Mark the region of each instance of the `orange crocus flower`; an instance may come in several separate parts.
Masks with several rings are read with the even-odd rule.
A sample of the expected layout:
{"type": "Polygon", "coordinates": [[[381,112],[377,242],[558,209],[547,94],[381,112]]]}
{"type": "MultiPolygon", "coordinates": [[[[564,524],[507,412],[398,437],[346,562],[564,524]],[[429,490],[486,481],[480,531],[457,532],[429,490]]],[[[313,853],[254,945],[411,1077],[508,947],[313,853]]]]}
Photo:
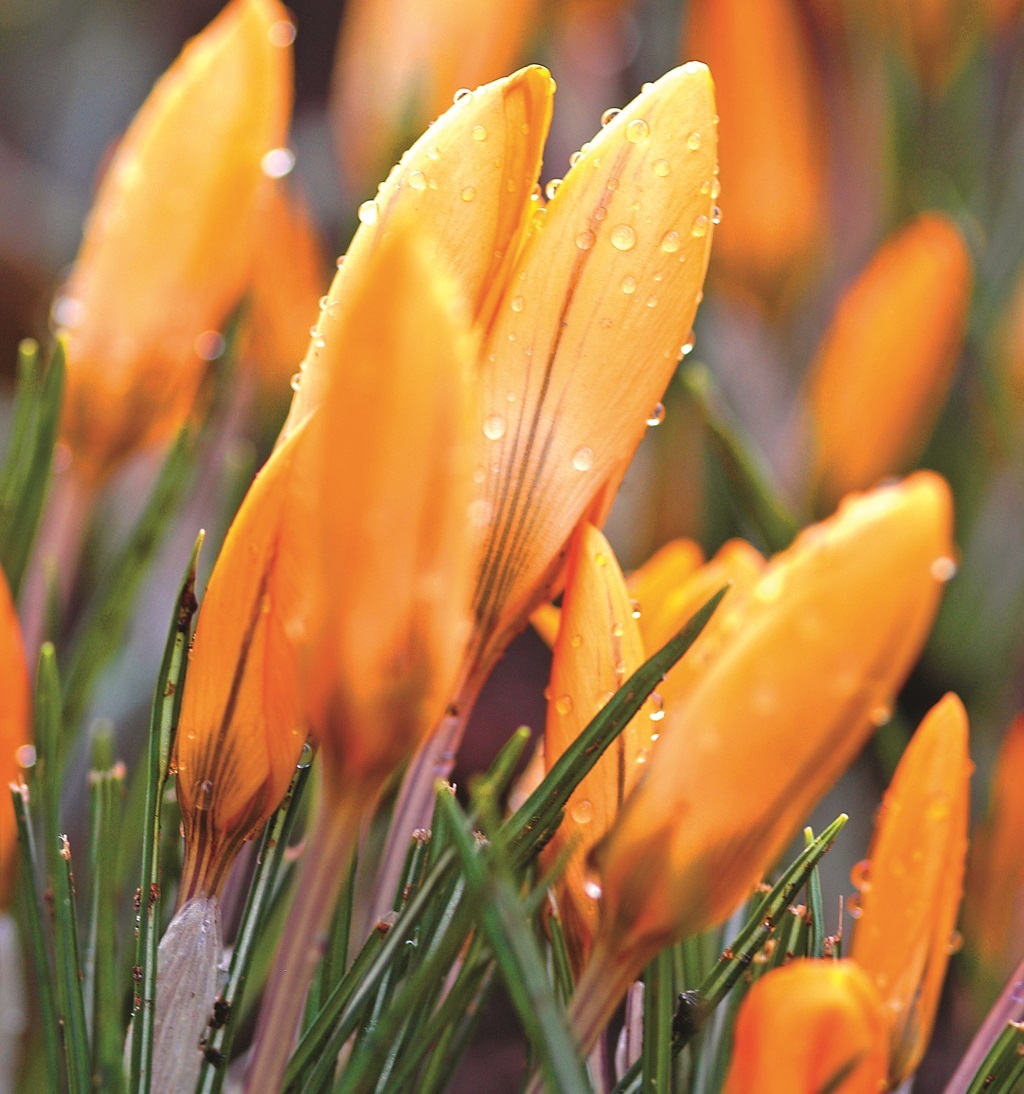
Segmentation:
{"type": "Polygon", "coordinates": [[[919,453],[945,400],[965,336],[972,283],[972,263],[964,240],[953,222],[941,214],[921,214],[889,239],[843,296],[810,375],[808,401],[816,437],[811,482],[826,501],[852,490],[866,488],[885,475],[900,471],[919,453]]]}
{"type": "Polygon", "coordinates": [[[83,476],[99,482],[136,449],[168,440],[187,419],[207,366],[196,339],[221,325],[248,285],[253,253],[253,216],[258,194],[267,182],[262,166],[264,156],[285,140],[291,102],[291,25],[277,0],[235,0],[186,48],[156,86],[121,141],[105,175],[71,276],[55,311],[68,340],[63,435],[83,476]]]}
{"type": "Polygon", "coordinates": [[[657,751],[596,857],[603,885],[601,921],[594,956],[580,985],[577,1028],[590,1037],[642,965],[664,946],[724,920],[786,846],[806,814],[841,774],[885,713],[921,647],[935,615],[949,554],[951,550],[951,499],[943,479],[921,472],[903,483],[846,499],[835,517],[806,530],[768,566],[729,624],[733,634],[681,702],[669,704],[657,751]]]}
{"type": "Polygon", "coordinates": [[[964,909],[964,933],[980,967],[983,994],[1002,986],[1024,951],[1024,839],[1024,796],[1020,793],[1024,782],[1024,713],[1014,719],[1003,740],[995,766],[990,791],[987,816],[972,844],[964,909]]]}
{"type": "Polygon", "coordinates": [[[799,960],[771,971],[755,983],[739,1009],[733,1039],[732,1056],[723,1094],[816,1094],[827,1089],[835,1094],[877,1094],[885,1085],[888,1054],[887,1022],[882,1002],[872,980],[852,961],[799,960]]]}
{"type": "Polygon", "coordinates": [[[17,841],[14,814],[7,785],[19,780],[18,750],[30,741],[31,711],[30,685],[20,627],[5,575],[0,568],[0,785],[4,790],[0,804],[0,910],[6,908],[9,902],[12,875],[17,854],[17,841]]]}
{"type": "Polygon", "coordinates": [[[447,107],[458,89],[497,79],[514,67],[534,27],[540,7],[536,0],[355,0],[345,7],[335,64],[331,109],[338,153],[346,178],[355,190],[373,183],[399,149],[404,138],[414,136],[447,107]]]}
{"type": "Polygon", "coordinates": [[[261,396],[280,412],[286,396],[290,396],[288,382],[308,349],[310,320],[316,315],[316,305],[326,283],[326,265],[306,203],[299,192],[282,181],[275,186],[268,186],[261,192],[258,211],[259,241],[256,247],[245,329],[245,359],[253,366],[261,396]]]}
{"type": "Polygon", "coordinates": [[[968,721],[963,707],[956,695],[948,694],[931,710],[918,729],[902,757],[883,800],[869,852],[870,872],[861,890],[861,913],[849,955],[872,977],[888,1009],[890,1022],[889,1082],[895,1087],[914,1072],[927,1047],[945,974],[962,893],[967,840],[969,779],[972,768],[968,754],[968,721]]]}
{"type": "MultiPolygon", "coordinates": [[[[821,247],[828,228],[825,189],[826,154],[820,79],[797,5],[791,0],[694,0],[688,5],[683,53],[707,63],[715,77],[722,133],[720,156],[725,192],[722,201],[724,215],[716,239],[713,271],[728,285],[767,303],[779,299],[789,284],[806,272],[806,264],[821,247]]],[[[712,196],[718,201],[717,177],[712,183],[712,196]]]]}
{"type": "MultiPolygon", "coordinates": [[[[586,147],[546,205],[533,193],[551,110],[552,82],[546,70],[534,67],[465,95],[413,146],[359,215],[362,221],[326,300],[313,342],[330,339],[349,285],[376,240],[387,234],[396,216],[409,214],[430,227],[437,241],[431,264],[455,277],[484,336],[475,366],[482,383],[477,401],[476,472],[481,488],[480,518],[486,532],[475,556],[474,631],[453,698],[457,715],[430,747],[440,755],[452,756],[473,698],[494,662],[534,609],[558,587],[569,536],[585,514],[602,520],[626,464],[643,436],[648,416],[673,373],[699,301],[712,232],[711,185],[716,164],[712,82],[705,66],[690,63],[665,75],[609,121],[586,147]],[[694,132],[702,136],[693,149],[685,142],[694,132]]],[[[324,376],[314,354],[306,358],[285,434],[320,401],[324,376]]],[[[425,823],[437,767],[433,757],[413,766],[430,776],[417,781],[396,828],[425,823]]]]}

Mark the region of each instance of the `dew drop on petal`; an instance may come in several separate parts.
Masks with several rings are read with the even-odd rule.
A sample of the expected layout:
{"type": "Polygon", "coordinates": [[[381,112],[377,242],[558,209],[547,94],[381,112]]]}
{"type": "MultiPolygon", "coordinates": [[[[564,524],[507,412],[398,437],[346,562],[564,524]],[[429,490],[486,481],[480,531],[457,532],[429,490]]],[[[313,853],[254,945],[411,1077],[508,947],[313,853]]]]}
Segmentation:
{"type": "Polygon", "coordinates": [[[525,306],[524,296],[518,295],[511,299],[510,304],[512,311],[518,313],[522,312],[525,306]]]}
{"type": "Polygon", "coordinates": [[[717,177],[712,181],[711,186],[710,193],[713,200],[717,200],[721,192],[721,185],[719,180],[717,177]]]}
{"type": "Polygon", "coordinates": [[[616,622],[612,625],[611,631],[613,638],[621,638],[624,634],[624,627],[622,623],[616,622]]]}
{"type": "Polygon", "coordinates": [[[889,723],[892,717],[892,710],[890,706],[886,704],[878,704],[869,711],[869,718],[871,723],[877,727],[881,727],[889,723]]]}
{"type": "Polygon", "coordinates": [[[293,373],[288,384],[293,392],[297,392],[299,390],[301,381],[301,372],[299,371],[293,373]]]}
{"type": "Polygon", "coordinates": [[[657,402],[647,420],[648,427],[654,428],[661,424],[664,420],[666,415],[666,411],[664,406],[661,402],[657,402]]]}
{"type": "Polygon", "coordinates": [[[422,171],[415,170],[410,173],[408,180],[409,185],[413,190],[422,191],[427,188],[427,181],[425,176],[422,171]]]}
{"type": "Polygon", "coordinates": [[[307,740],[303,745],[299,758],[296,765],[298,769],[305,769],[311,766],[314,755],[314,750],[312,744],[307,740]]]}
{"type": "Polygon", "coordinates": [[[453,102],[457,103],[471,96],[472,92],[469,88],[462,87],[456,91],[453,97],[453,102]]]}
{"type": "Polygon", "coordinates": [[[572,465],[575,470],[582,472],[586,472],[591,468],[593,461],[593,449],[586,445],[582,445],[575,450],[572,457],[572,465]]]}
{"type": "Polygon", "coordinates": [[[691,229],[691,235],[695,238],[701,238],[707,235],[710,224],[709,219],[706,215],[700,214],[694,220],[691,229]]]}
{"type": "Polygon", "coordinates": [[[581,150],[578,150],[569,155],[569,163],[570,167],[575,167],[582,159],[585,153],[581,150]]]}
{"type": "Polygon", "coordinates": [[[471,132],[474,140],[478,142],[484,142],[487,138],[487,129],[482,125],[479,124],[474,126],[471,132]]]}
{"type": "Polygon", "coordinates": [[[606,183],[606,189],[613,192],[618,190],[620,183],[618,177],[610,177],[606,183]]]}
{"type": "Polygon", "coordinates": [[[25,744],[18,747],[15,752],[15,758],[17,763],[21,768],[26,769],[33,767],[36,763],[37,759],[37,751],[34,745],[29,744],[25,744]]]}
{"type": "Polygon", "coordinates": [[[274,47],[285,48],[293,44],[296,37],[296,26],[289,20],[277,20],[269,27],[268,36],[271,43],[274,47]]]}
{"type": "Polygon", "coordinates": [[[572,696],[566,693],[558,697],[555,703],[555,709],[561,715],[567,715],[571,713],[573,709],[573,701],[572,696]]]}
{"type": "Polygon", "coordinates": [[[571,817],[574,822],[582,825],[587,824],[593,819],[594,813],[594,807],[592,803],[589,799],[585,799],[571,806],[570,813],[571,817]]]}
{"type": "Polygon", "coordinates": [[[699,131],[691,131],[686,139],[687,148],[694,152],[700,150],[702,139],[699,131]]]}
{"type": "Polygon", "coordinates": [[[553,178],[547,182],[544,193],[548,200],[553,200],[559,189],[562,183],[562,179],[558,178],[553,178]]]}
{"type": "Polygon", "coordinates": [[[865,892],[870,891],[871,887],[870,877],[871,863],[869,859],[862,859],[851,868],[850,875],[850,881],[854,888],[859,892],[865,892]]]}
{"type": "Polygon", "coordinates": [[[376,201],[371,199],[363,202],[358,209],[358,218],[361,223],[369,225],[375,223],[378,217],[379,209],[376,201]]]}
{"type": "Polygon", "coordinates": [[[583,888],[586,895],[594,901],[598,901],[602,898],[603,890],[600,882],[594,879],[587,879],[584,883],[583,888]]]}
{"type": "Polygon", "coordinates": [[[944,583],[952,579],[957,574],[957,565],[954,559],[947,556],[942,556],[933,561],[930,568],[931,576],[937,581],[944,583]]]}
{"type": "Polygon", "coordinates": [[[639,601],[635,599],[631,599],[630,603],[631,607],[631,617],[634,619],[641,619],[641,606],[639,601]]]}
{"type": "Polygon", "coordinates": [[[570,640],[570,646],[575,649],[579,648],[582,644],[582,636],[579,634],[574,634],[570,640]]]}
{"type": "Polygon", "coordinates": [[[663,700],[661,696],[658,692],[652,692],[647,703],[650,709],[649,719],[653,722],[658,722],[664,719],[665,715],[663,700]]]}
{"type": "Polygon", "coordinates": [[[626,139],[630,142],[635,144],[643,142],[649,138],[651,132],[650,127],[646,120],[638,118],[630,121],[626,127],[626,139]]]}
{"type": "Polygon", "coordinates": [[[630,295],[636,291],[637,285],[636,279],[630,275],[623,276],[620,287],[623,293],[630,295]]]}
{"type": "Polygon", "coordinates": [[[270,178],[278,179],[286,176],[293,170],[296,160],[294,152],[287,148],[276,148],[269,151],[261,158],[261,169],[263,174],[270,178]]]}
{"type": "Polygon", "coordinates": [[[964,943],[964,938],[961,932],[954,930],[950,936],[946,946],[946,954],[950,956],[957,954],[963,949],[964,943]]]}
{"type": "Polygon", "coordinates": [[[340,255],[336,260],[336,268],[340,270],[344,266],[346,258],[346,255],[340,255]]]}
{"type": "Polygon", "coordinates": [[[194,349],[197,356],[204,361],[214,361],[221,357],[226,347],[225,339],[219,331],[207,330],[198,335],[194,343],[194,349]]]}
{"type": "Polygon", "coordinates": [[[593,247],[595,240],[595,235],[593,231],[587,229],[578,233],[575,238],[575,243],[578,249],[583,250],[588,250],[593,247]]]}
{"type": "Polygon", "coordinates": [[[653,308],[657,305],[658,299],[656,295],[652,294],[647,297],[646,304],[647,308],[653,308]]]}
{"type": "Polygon", "coordinates": [[[695,332],[691,329],[686,340],[683,344],[680,352],[681,356],[687,356],[694,351],[696,339],[695,332]]]}
{"type": "MultiPolygon", "coordinates": [[[[598,552],[594,558],[595,564],[600,567],[605,567],[608,561],[607,556],[602,552],[598,552]]],[[[605,701],[610,698],[613,693],[610,693],[605,697],[605,701]]]]}
{"type": "Polygon", "coordinates": [[[465,202],[471,201],[475,198],[476,192],[474,188],[470,186],[464,187],[461,192],[461,199],[465,202]]]}
{"type": "Polygon", "coordinates": [[[721,209],[717,206],[713,206],[711,218],[712,224],[717,225],[721,223],[722,216],[721,209]]]}
{"type": "Polygon", "coordinates": [[[491,440],[496,441],[501,439],[505,434],[507,426],[504,418],[499,415],[490,415],[484,420],[483,427],[484,436],[491,440]]]}
{"type": "Polygon", "coordinates": [[[600,123],[602,127],[606,126],[621,112],[620,108],[611,107],[605,110],[602,114],[600,119],[600,123]]]}
{"type": "Polygon", "coordinates": [[[681,243],[681,237],[679,232],[671,230],[665,233],[660,242],[660,249],[667,253],[675,253],[680,249],[681,243]]]}
{"type": "Polygon", "coordinates": [[[628,225],[622,224],[613,228],[610,235],[611,242],[614,247],[621,251],[626,251],[632,249],[636,243],[636,234],[633,228],[628,225]]]}
{"type": "Polygon", "coordinates": [[[862,914],[862,909],[860,897],[856,893],[847,898],[845,905],[846,910],[851,917],[856,920],[860,918],[862,914]]]}
{"type": "Polygon", "coordinates": [[[665,177],[669,175],[671,170],[671,167],[668,161],[664,159],[658,159],[653,162],[652,167],[654,174],[660,177],[665,177]]]}

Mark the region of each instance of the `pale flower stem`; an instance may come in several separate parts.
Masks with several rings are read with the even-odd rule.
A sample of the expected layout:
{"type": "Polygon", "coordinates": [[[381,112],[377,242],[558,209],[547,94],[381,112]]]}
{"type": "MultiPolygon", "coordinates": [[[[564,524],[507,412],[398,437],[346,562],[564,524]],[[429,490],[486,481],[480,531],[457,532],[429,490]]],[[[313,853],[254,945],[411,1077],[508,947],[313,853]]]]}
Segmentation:
{"type": "Polygon", "coordinates": [[[25,650],[30,666],[34,663],[44,636],[45,617],[51,581],[55,582],[59,605],[62,611],[66,608],[78,569],[85,536],[95,497],[95,487],[81,478],[71,465],[62,470],[54,472],[50,495],[45,508],[21,597],[21,613],[25,650]]]}
{"type": "Polygon", "coordinates": [[[326,932],[342,886],[347,875],[347,865],[357,834],[358,810],[352,802],[320,810],[303,853],[293,891],[294,895],[260,1011],[253,1055],[247,1074],[245,1090],[254,1093],[280,1089],[293,1047],[311,979],[326,944],[326,932]]]}
{"type": "Polygon", "coordinates": [[[998,1000],[989,1012],[945,1089],[943,1094],[964,1094],[991,1047],[1005,1026],[1012,1021],[1021,1021],[1024,1016],[1024,959],[1013,973],[998,1000]]]}

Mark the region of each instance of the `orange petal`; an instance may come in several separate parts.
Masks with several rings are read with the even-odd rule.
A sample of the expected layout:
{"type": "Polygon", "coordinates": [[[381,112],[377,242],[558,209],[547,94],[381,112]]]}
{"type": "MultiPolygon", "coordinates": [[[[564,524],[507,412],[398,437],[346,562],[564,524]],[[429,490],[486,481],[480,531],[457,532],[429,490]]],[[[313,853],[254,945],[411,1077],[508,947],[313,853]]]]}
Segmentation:
{"type": "Polygon", "coordinates": [[[471,3],[453,3],[449,0],[352,0],[345,9],[336,59],[331,107],[338,152],[348,183],[355,188],[371,184],[399,148],[404,137],[416,134],[449,105],[456,90],[500,78],[516,64],[537,15],[538,0],[475,0],[471,3]]]}
{"type": "Polygon", "coordinates": [[[902,757],[885,796],[871,843],[869,880],[861,890],[861,913],[849,955],[872,977],[890,1013],[891,1055],[888,1075],[893,1088],[914,1072],[929,1042],[951,948],[951,942],[962,895],[967,836],[970,765],[967,716],[959,699],[950,693],[934,707],[921,724],[902,757]]]}
{"type": "Polygon", "coordinates": [[[246,361],[254,366],[261,391],[267,399],[279,403],[291,397],[289,382],[309,347],[309,325],[317,316],[317,303],[327,285],[326,266],[305,200],[282,181],[262,191],[258,212],[259,244],[256,248],[246,321],[246,361]]]}
{"type": "Polygon", "coordinates": [[[262,168],[263,156],[284,142],[291,105],[291,54],[277,28],[286,25],[286,11],[274,0],[234,0],[182,53],[154,89],[120,143],[102,183],[66,293],[55,311],[69,338],[63,432],[83,470],[99,479],[136,448],[168,439],[185,422],[206,369],[200,336],[220,326],[247,287],[253,253],[253,212],[258,193],[268,182],[262,168]]]}
{"type": "MultiPolygon", "coordinates": [[[[544,747],[545,760],[549,770],[625,680],[644,662],[644,650],[627,586],[612,550],[601,533],[585,522],[575,537],[568,565],[562,621],[553,656],[544,747]]],[[[574,849],[558,886],[558,898],[571,956],[578,971],[585,962],[598,921],[598,902],[587,892],[587,857],[591,848],[610,828],[626,795],[632,789],[646,761],[656,727],[646,711],[641,711],[580,783],[569,799],[564,819],[549,847],[549,863],[571,843],[574,849]]]]}
{"type": "MultiPolygon", "coordinates": [[[[353,279],[365,276],[359,271],[372,252],[393,230],[395,219],[410,218],[424,226],[435,247],[431,268],[453,276],[474,320],[485,323],[503,283],[503,270],[518,251],[529,217],[529,196],[539,174],[541,154],[551,117],[553,82],[546,70],[534,65],[461,98],[409,149],[381,186],[374,200],[366,202],[360,210],[361,223],[330,289],[325,309],[320,316],[316,336],[329,341],[353,279]]],[[[301,367],[302,377],[283,436],[321,402],[325,379],[318,362],[314,344],[301,367]]]]}
{"type": "Polygon", "coordinates": [[[770,866],[811,809],[858,752],[916,658],[934,618],[945,568],[934,565],[951,551],[951,498],[942,478],[922,472],[901,484],[847,499],[836,516],[807,530],[766,569],[737,618],[735,635],[680,704],[669,706],[657,751],[601,851],[604,897],[601,933],[610,952],[627,954],[640,965],[663,945],[722,921],[770,866]]]}
{"type": "Polygon", "coordinates": [[[764,300],[773,301],[820,247],[828,228],[825,189],[826,155],[821,82],[796,2],[792,0],[763,0],[753,5],[741,0],[692,0],[687,13],[687,34],[682,53],[707,63],[715,77],[721,125],[720,161],[725,189],[722,198],[723,220],[716,236],[713,269],[726,281],[764,300]]]}
{"type": "Polygon", "coordinates": [[[328,615],[316,697],[318,728],[331,771],[352,783],[385,775],[412,750],[445,710],[469,635],[469,600],[476,546],[470,431],[476,426],[471,411],[477,346],[456,285],[436,269],[437,244],[418,235],[419,222],[401,217],[368,255],[347,290],[320,347],[314,338],[313,357],[328,379],[323,408],[310,423],[315,437],[304,481],[312,484],[316,529],[309,569],[319,574],[328,615]]]}
{"type": "Polygon", "coordinates": [[[559,569],[567,540],[610,476],[637,447],[652,409],[673,373],[700,298],[710,241],[716,139],[711,78],[704,66],[692,64],[673,71],[647,89],[603,129],[586,148],[544,211],[540,209],[488,335],[485,351],[478,457],[485,478],[491,525],[476,598],[478,626],[487,645],[477,659],[486,666],[545,594],[559,569]]]}
{"type": "Polygon", "coordinates": [[[959,230],[947,217],[932,213],[920,215],[888,240],[842,298],[811,375],[809,399],[817,441],[812,479],[828,500],[870,485],[883,476],[902,470],[920,451],[945,400],[964,339],[972,282],[972,262],[959,230]]]}
{"type": "Polygon", "coordinates": [[[665,629],[660,620],[663,606],[704,562],[704,553],[696,542],[686,539],[676,539],[664,545],[636,570],[627,576],[627,586],[640,612],[640,627],[646,649],[652,652],[664,645],[667,638],[658,643],[658,639],[665,629]]]}
{"type": "Polygon", "coordinates": [[[1024,947],[1024,841],[1020,838],[1024,827],[1024,796],[1019,792],[1024,783],[1024,715],[1017,715],[1006,733],[995,766],[986,819],[972,842],[968,883],[965,890],[964,932],[988,982],[983,987],[995,990],[1005,982],[1024,947]]]}
{"type": "Polygon", "coordinates": [[[797,960],[760,978],[750,990],[737,1015],[731,1059],[723,1094],[816,1094],[827,1089],[835,1094],[876,1094],[885,1087],[888,1043],[885,1010],[871,979],[852,961],[797,960]],[[835,1079],[844,1073],[846,1077],[836,1086],[835,1079]]]}
{"type": "Polygon", "coordinates": [[[201,893],[216,895],[237,850],[279,804],[292,777],[306,737],[302,680],[303,649],[306,641],[301,575],[291,561],[287,543],[289,498],[297,451],[309,440],[303,429],[271,457],[250,488],[228,533],[203,600],[190,659],[172,768],[176,770],[186,847],[181,901],[201,893]]]}
{"type": "Polygon", "coordinates": [[[11,878],[17,854],[17,841],[14,814],[7,785],[18,781],[21,768],[17,754],[19,749],[30,741],[31,713],[30,688],[24,649],[16,612],[4,573],[0,568],[0,786],[4,791],[0,805],[0,909],[6,908],[9,900],[11,878]]]}

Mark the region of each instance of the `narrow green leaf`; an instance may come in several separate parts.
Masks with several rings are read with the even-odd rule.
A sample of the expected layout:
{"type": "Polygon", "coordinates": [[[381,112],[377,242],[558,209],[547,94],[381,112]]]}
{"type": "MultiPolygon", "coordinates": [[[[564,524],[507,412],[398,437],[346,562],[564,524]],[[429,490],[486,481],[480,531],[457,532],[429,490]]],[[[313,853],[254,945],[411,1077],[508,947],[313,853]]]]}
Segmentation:
{"type": "Polygon", "coordinates": [[[65,730],[69,735],[75,732],[88,705],[93,686],[101,670],[121,647],[135,607],[136,600],[149,566],[173,521],[192,475],[195,459],[195,447],[191,431],[186,427],[179,433],[166,458],[140,518],[109,568],[76,636],[66,678],[64,716],[65,730]]]}
{"type": "Polygon", "coordinates": [[[557,903],[550,889],[545,886],[549,902],[546,924],[550,937],[550,947],[552,963],[553,981],[557,995],[563,1007],[567,1007],[575,990],[575,981],[572,971],[559,911],[557,903]]]}
{"type": "Polygon", "coordinates": [[[136,896],[138,915],[135,964],[137,979],[133,1013],[129,1090],[134,1094],[146,1094],[150,1090],[161,902],[159,856],[162,799],[181,704],[193,617],[197,607],[195,592],[196,573],[203,535],[199,533],[177,599],[158,678],[151,714],[147,763],[146,805],[140,883],[136,896]]]}
{"type": "Polygon", "coordinates": [[[90,1072],[90,1056],[83,993],[83,975],[80,963],[75,902],[75,891],[70,846],[66,835],[60,835],[52,879],[55,915],[55,945],[58,1001],[62,1015],[69,1087],[71,1094],[85,1094],[91,1089],[90,1072]]]}
{"type": "MultiPolygon", "coordinates": [[[[807,899],[810,922],[810,934],[808,942],[808,955],[815,958],[823,958],[825,948],[824,908],[819,871],[816,865],[808,875],[807,886],[807,899]]],[[[811,845],[814,839],[813,830],[807,826],[803,831],[805,847],[811,845]]]]}
{"type": "Polygon", "coordinates": [[[992,1045],[966,1089],[966,1094],[1012,1094],[1020,1089],[1019,1083],[1024,1071],[1024,1023],[1011,1021],[1006,1024],[992,1045]]]}
{"type": "Polygon", "coordinates": [[[643,1050],[641,1060],[643,1094],[668,1094],[672,1089],[673,1058],[672,1039],[673,1016],[675,999],[672,952],[668,948],[651,961],[644,975],[644,1001],[643,1050]]]}
{"type": "Polygon", "coordinates": [[[756,535],[771,552],[782,550],[790,544],[800,529],[800,523],[787,509],[771,482],[770,474],[760,456],[736,429],[727,425],[716,405],[716,392],[710,372],[703,365],[689,364],[679,373],[684,386],[701,411],[710,447],[721,464],[732,491],[732,496],[740,516],[747,521],[756,535]]]}

